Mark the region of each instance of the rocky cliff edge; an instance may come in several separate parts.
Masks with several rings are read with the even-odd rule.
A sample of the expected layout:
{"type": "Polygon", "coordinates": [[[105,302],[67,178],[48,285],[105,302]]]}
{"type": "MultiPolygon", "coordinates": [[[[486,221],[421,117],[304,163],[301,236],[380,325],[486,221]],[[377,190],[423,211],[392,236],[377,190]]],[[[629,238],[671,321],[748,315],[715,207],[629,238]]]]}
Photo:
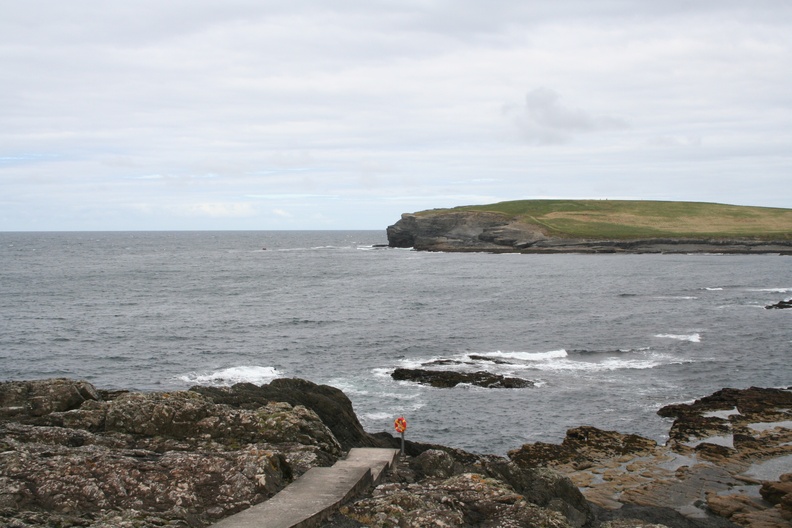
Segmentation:
{"type": "Polygon", "coordinates": [[[703,252],[726,253],[773,253],[792,254],[792,242],[787,240],[771,241],[749,238],[744,239],[726,238],[719,239],[707,238],[639,238],[617,239],[583,239],[554,236],[539,224],[529,223],[503,213],[482,211],[445,211],[426,214],[404,213],[397,222],[386,229],[389,247],[398,248],[412,248],[425,251],[462,252],[582,253],[698,253],[703,252]]]}

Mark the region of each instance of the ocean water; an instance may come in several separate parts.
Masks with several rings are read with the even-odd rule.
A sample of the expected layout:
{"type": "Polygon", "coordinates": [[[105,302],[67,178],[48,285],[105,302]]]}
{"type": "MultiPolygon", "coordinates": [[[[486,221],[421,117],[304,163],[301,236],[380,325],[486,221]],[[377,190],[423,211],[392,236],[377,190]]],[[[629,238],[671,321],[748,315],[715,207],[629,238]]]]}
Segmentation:
{"type": "Polygon", "coordinates": [[[779,256],[679,255],[529,255],[470,253],[443,254],[375,247],[386,242],[384,231],[349,232],[168,232],[0,233],[0,380],[68,377],[87,380],[99,387],[171,391],[197,385],[227,385],[242,381],[264,384],[277,377],[298,377],[341,388],[349,397],[368,432],[391,431],[394,418],[403,414],[408,420],[407,439],[451,445],[476,452],[502,454],[527,442],[559,442],[568,428],[588,424],[665,441],[670,423],[655,414],[661,406],[702,397],[724,387],[786,387],[792,385],[792,310],[766,310],[763,306],[792,297],[792,258],[779,256]],[[536,387],[523,389],[488,389],[466,386],[443,390],[390,379],[390,373],[397,367],[417,367],[441,358],[460,361],[444,368],[487,371],[534,380],[536,387]]]}

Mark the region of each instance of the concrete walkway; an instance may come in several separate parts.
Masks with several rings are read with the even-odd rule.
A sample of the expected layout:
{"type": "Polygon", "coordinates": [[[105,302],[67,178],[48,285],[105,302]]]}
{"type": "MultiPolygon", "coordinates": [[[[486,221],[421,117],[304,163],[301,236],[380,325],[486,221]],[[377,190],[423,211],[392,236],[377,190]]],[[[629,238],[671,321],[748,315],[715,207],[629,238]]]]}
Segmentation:
{"type": "Polygon", "coordinates": [[[331,467],[314,467],[270,499],[212,525],[215,528],[308,528],[317,527],[334,513],[336,509],[362,492],[372,485],[379,483],[384,472],[391,467],[399,453],[396,449],[362,448],[352,448],[346,459],[337,462],[331,467]]]}

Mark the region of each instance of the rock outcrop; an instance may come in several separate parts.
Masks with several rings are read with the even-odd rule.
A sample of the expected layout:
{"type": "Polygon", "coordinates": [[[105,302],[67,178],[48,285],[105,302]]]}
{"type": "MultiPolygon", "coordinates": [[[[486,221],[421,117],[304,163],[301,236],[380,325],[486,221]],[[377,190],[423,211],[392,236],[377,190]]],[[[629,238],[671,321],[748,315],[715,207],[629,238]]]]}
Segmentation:
{"type": "MultiPolygon", "coordinates": [[[[143,393],[98,390],[87,382],[59,379],[0,383],[0,525],[12,527],[123,527],[150,528],[162,526],[201,527],[267,499],[313,466],[331,466],[345,451],[336,434],[349,446],[394,445],[398,440],[387,434],[370,435],[361,428],[348,399],[340,390],[297,379],[282,379],[261,387],[245,384],[222,389],[195,387],[188,391],[143,393]]],[[[402,510],[406,526],[434,526],[442,519],[485,526],[531,518],[533,527],[568,526],[579,528],[593,519],[587,502],[570,481],[561,477],[534,476],[499,457],[483,457],[452,448],[408,442],[403,472],[369,499],[350,507],[348,522],[356,515],[361,519],[395,515],[402,510]],[[405,499],[413,506],[403,509],[405,499]]]]}
{"type": "Polygon", "coordinates": [[[425,214],[402,214],[401,219],[386,229],[389,246],[396,248],[412,248],[425,251],[464,252],[581,253],[699,253],[704,252],[727,253],[773,253],[792,254],[792,242],[787,239],[768,241],[751,238],[672,238],[668,237],[615,239],[575,238],[556,236],[539,223],[527,222],[503,213],[479,211],[450,211],[432,211],[425,214]]]}
{"type": "Polygon", "coordinates": [[[60,380],[0,383],[0,524],[7,526],[202,526],[270,497],[301,473],[316,465],[330,465],[342,455],[341,445],[319,417],[307,407],[269,401],[254,409],[238,409],[215,403],[196,392],[120,393],[107,400],[87,382],[60,380]]]}
{"type": "Polygon", "coordinates": [[[792,308],[792,299],[787,299],[789,300],[783,300],[773,304],[764,307],[767,309],[783,309],[792,308]]]}
{"type": "Polygon", "coordinates": [[[294,406],[303,406],[314,411],[328,428],[332,431],[344,450],[354,447],[375,447],[380,445],[363,428],[354,412],[352,404],[348,397],[339,389],[325,385],[318,385],[306,380],[283,378],[274,380],[266,385],[258,386],[248,383],[240,383],[228,388],[194,387],[190,390],[200,393],[216,403],[228,405],[237,408],[253,409],[271,401],[284,402],[294,406]]]}
{"type": "MultiPolygon", "coordinates": [[[[0,383],[0,525],[12,527],[201,527],[270,497],[311,467],[333,465],[352,444],[394,446],[398,440],[385,433],[371,435],[362,430],[347,397],[336,389],[301,380],[282,380],[260,387],[244,384],[225,389],[194,388],[188,391],[145,393],[100,390],[85,382],[59,379],[0,383]]],[[[588,426],[571,429],[562,444],[527,444],[503,457],[474,454],[448,447],[406,442],[406,453],[386,482],[361,499],[345,506],[325,527],[527,526],[538,528],[620,528],[662,525],[671,528],[787,528],[792,522],[792,471],[783,470],[792,458],[792,391],[754,388],[744,390],[726,389],[692,403],[664,407],[659,414],[675,418],[668,445],[662,446],[649,439],[588,426]],[[753,469],[769,463],[777,474],[760,478],[753,469]]]]}
{"type": "Polygon", "coordinates": [[[692,403],[670,405],[662,408],[657,414],[675,418],[667,445],[662,446],[641,437],[587,427],[571,428],[561,445],[537,443],[525,445],[508,453],[513,462],[523,468],[551,468],[570,478],[583,492],[587,499],[603,510],[598,512],[598,519],[613,521],[622,518],[622,514],[671,526],[698,526],[702,521],[711,526],[737,526],[771,528],[788,528],[792,519],[790,487],[792,464],[792,391],[779,389],[751,388],[747,389],[724,389],[692,403]],[[757,468],[776,474],[756,476],[757,468]]]}
{"type": "Polygon", "coordinates": [[[449,212],[444,214],[428,215],[403,214],[400,220],[387,228],[386,232],[390,247],[411,248],[433,251],[513,251],[526,248],[551,239],[543,231],[533,225],[514,221],[504,214],[492,212],[449,212]]]}
{"type": "Polygon", "coordinates": [[[525,379],[500,375],[484,371],[470,372],[444,371],[436,370],[396,368],[390,377],[399,381],[410,381],[428,385],[438,388],[451,388],[463,383],[488,388],[523,388],[535,386],[533,382],[525,379]]]}

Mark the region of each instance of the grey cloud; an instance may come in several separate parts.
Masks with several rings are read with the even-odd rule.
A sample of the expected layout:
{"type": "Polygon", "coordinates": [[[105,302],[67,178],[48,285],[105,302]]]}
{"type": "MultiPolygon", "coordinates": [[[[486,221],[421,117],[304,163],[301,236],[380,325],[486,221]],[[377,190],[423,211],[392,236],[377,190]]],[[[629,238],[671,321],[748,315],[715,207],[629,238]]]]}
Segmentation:
{"type": "Polygon", "coordinates": [[[506,113],[511,115],[516,125],[529,141],[541,144],[554,144],[566,142],[572,138],[575,134],[611,130],[620,130],[628,128],[628,123],[623,119],[607,116],[593,115],[581,109],[562,105],[558,92],[547,88],[536,88],[527,93],[523,107],[513,105],[507,108],[506,113]]]}

